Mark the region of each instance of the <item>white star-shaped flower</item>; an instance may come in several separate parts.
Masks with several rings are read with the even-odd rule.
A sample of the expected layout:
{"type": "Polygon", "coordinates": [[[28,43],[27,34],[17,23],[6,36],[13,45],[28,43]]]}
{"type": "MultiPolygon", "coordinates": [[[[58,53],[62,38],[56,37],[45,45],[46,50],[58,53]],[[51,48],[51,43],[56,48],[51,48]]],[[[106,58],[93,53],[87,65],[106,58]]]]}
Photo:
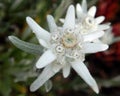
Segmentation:
{"type": "MultiPolygon", "coordinates": [[[[96,7],[94,6],[90,7],[88,11],[87,10],[87,4],[86,0],[83,0],[81,5],[78,3],[76,6],[76,13],[77,17],[75,21],[75,26],[78,31],[79,29],[79,32],[84,36],[88,36],[89,34],[89,38],[85,40],[92,42],[102,43],[100,39],[98,38],[101,36],[105,35],[104,34],[104,31],[110,28],[110,23],[100,24],[104,21],[105,17],[104,16],[100,16],[95,18],[96,11],[96,7]],[[93,39],[90,38],[90,34],[91,36],[92,38],[93,36],[91,34],[95,34],[93,35],[97,34],[96,35],[95,37],[98,39],[93,38],[93,39]],[[97,37],[98,35],[99,37],[97,37]]],[[[60,19],[60,20],[63,24],[65,20],[64,19],[60,19]]],[[[108,47],[107,45],[106,47],[108,47]]]]}
{"type": "Polygon", "coordinates": [[[35,91],[36,90],[40,87],[48,80],[58,72],[62,69],[63,73],[63,75],[65,78],[69,76],[71,67],[72,67],[83,80],[97,93],[99,92],[98,86],[97,86],[96,82],[91,75],[88,70],[84,63],[83,63],[85,59],[85,54],[88,53],[93,53],[106,50],[108,47],[109,46],[105,44],[95,43],[91,43],[87,41],[91,40],[90,41],[98,38],[102,36],[103,34],[102,32],[98,34],[98,33],[93,34],[81,35],[81,33],[76,29],[75,24],[75,11],[73,5],[71,5],[68,9],[66,16],[65,21],[62,27],[58,27],[55,22],[53,17],[50,15],[47,16],[47,19],[50,30],[50,32],[47,31],[40,27],[32,18],[28,17],[27,16],[26,20],[28,24],[35,34],[41,45],[45,48],[45,52],[40,57],[36,63],[36,67],[39,68],[44,68],[42,72],[38,77],[32,84],[30,88],[31,91],[35,91]]]}
{"type": "Polygon", "coordinates": [[[87,4],[86,0],[83,0],[81,5],[79,4],[76,5],[76,12],[77,16],[76,23],[76,27],[79,28],[79,29],[82,35],[83,34],[88,34],[92,32],[100,32],[105,30],[109,28],[110,28],[110,23],[102,24],[100,24],[104,21],[105,17],[104,16],[100,16],[95,18],[96,11],[96,7],[94,6],[90,7],[87,12],[87,4]]]}

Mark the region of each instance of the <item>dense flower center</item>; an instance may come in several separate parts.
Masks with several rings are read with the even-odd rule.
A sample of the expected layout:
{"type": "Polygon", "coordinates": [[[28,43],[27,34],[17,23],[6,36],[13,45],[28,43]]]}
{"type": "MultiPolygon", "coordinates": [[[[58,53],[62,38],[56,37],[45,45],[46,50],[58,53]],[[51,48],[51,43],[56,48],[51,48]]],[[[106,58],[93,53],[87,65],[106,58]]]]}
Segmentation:
{"type": "Polygon", "coordinates": [[[86,17],[84,21],[86,26],[87,26],[88,29],[92,27],[94,27],[95,23],[95,22],[94,18],[90,17],[86,17]]]}
{"type": "Polygon", "coordinates": [[[52,50],[54,50],[54,51],[57,55],[57,56],[61,58],[66,57],[72,58],[75,59],[79,59],[83,60],[84,58],[84,53],[82,51],[83,47],[82,49],[82,45],[83,39],[82,41],[81,34],[78,32],[75,31],[77,30],[67,29],[64,31],[60,30],[57,32],[52,33],[51,38],[51,45],[53,45],[52,50]]]}
{"type": "Polygon", "coordinates": [[[62,40],[62,45],[63,43],[64,47],[69,48],[73,48],[77,43],[77,38],[73,35],[75,34],[69,33],[65,33],[67,34],[63,35],[62,40]]]}
{"type": "Polygon", "coordinates": [[[79,29],[81,34],[87,34],[92,31],[95,31],[97,28],[97,26],[94,18],[90,16],[86,16],[81,22],[81,20],[79,21],[78,19],[78,24],[77,28],[79,29]]]}

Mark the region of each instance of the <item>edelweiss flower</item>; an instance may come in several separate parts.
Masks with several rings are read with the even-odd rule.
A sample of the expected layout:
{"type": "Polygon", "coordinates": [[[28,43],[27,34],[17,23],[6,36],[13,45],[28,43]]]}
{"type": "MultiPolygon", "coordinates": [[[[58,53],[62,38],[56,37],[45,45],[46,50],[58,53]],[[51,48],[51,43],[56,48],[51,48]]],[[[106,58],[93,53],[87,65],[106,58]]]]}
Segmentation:
{"type": "Polygon", "coordinates": [[[77,16],[76,23],[76,27],[78,27],[82,35],[83,34],[88,34],[92,32],[100,32],[109,28],[110,23],[104,24],[100,24],[104,21],[105,17],[104,16],[100,16],[95,18],[96,11],[96,7],[94,6],[92,6],[87,12],[87,5],[86,0],[83,0],[82,3],[82,5],[78,4],[77,3],[76,10],[77,16]]]}
{"type": "MultiPolygon", "coordinates": [[[[89,35],[90,37],[90,34],[95,34],[98,36],[102,35],[101,36],[105,35],[104,34],[104,30],[106,30],[110,28],[110,23],[102,24],[100,24],[104,21],[105,17],[104,16],[100,16],[96,18],[95,19],[96,8],[97,7],[93,6],[87,11],[87,4],[86,0],[83,0],[81,5],[79,4],[76,5],[76,11],[77,17],[75,21],[75,26],[78,31],[84,36],[88,36],[89,35]]],[[[102,43],[100,39],[99,40],[97,36],[97,38],[98,39],[91,39],[91,38],[89,39],[88,37],[87,41],[93,42],[102,43]]],[[[65,20],[64,19],[60,19],[60,20],[63,24],[65,20]]],[[[105,47],[108,48],[108,46],[105,47]]]]}
{"type": "Polygon", "coordinates": [[[45,48],[45,52],[42,55],[38,60],[36,64],[36,67],[39,68],[44,68],[42,72],[38,77],[32,84],[30,88],[31,91],[35,91],[36,90],[40,87],[48,80],[53,76],[59,71],[62,69],[63,73],[63,75],[65,78],[69,76],[71,67],[72,67],[85,82],[97,93],[99,92],[98,87],[95,80],[93,78],[89,72],[87,68],[83,62],[85,58],[85,53],[93,53],[106,50],[108,47],[108,45],[104,44],[95,43],[91,43],[87,42],[87,41],[96,39],[102,36],[103,34],[102,32],[93,34],[81,35],[81,33],[76,29],[75,24],[75,11],[73,6],[71,5],[68,9],[66,16],[65,21],[62,27],[58,27],[55,23],[54,18],[50,15],[47,16],[47,19],[50,30],[50,33],[39,26],[32,18],[28,17],[27,16],[26,20],[28,24],[35,34],[41,45],[45,48]]]}

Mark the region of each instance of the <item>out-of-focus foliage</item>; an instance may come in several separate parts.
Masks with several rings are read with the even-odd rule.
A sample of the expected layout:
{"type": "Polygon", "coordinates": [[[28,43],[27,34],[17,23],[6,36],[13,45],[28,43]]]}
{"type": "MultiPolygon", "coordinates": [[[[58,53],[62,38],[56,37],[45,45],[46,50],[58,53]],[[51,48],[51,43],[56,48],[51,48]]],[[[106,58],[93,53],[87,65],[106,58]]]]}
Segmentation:
{"type": "MultiPolygon", "coordinates": [[[[46,93],[44,87],[40,88],[41,89],[33,93],[29,92],[29,87],[31,83],[35,78],[38,74],[40,70],[35,70],[34,66],[36,61],[39,56],[30,54],[22,51],[13,46],[9,41],[8,38],[9,35],[14,35],[25,41],[34,43],[38,44],[38,43],[34,35],[26,24],[25,20],[26,16],[30,16],[36,20],[41,26],[47,29],[48,27],[46,23],[46,15],[48,14],[52,14],[55,18],[57,23],[59,23],[57,18],[64,17],[65,12],[67,8],[72,2],[75,6],[75,4],[81,2],[81,0],[0,0],[0,96],[69,96],[73,96],[73,94],[76,96],[96,96],[96,95],[81,79],[73,70],[71,74],[68,79],[63,78],[60,73],[55,76],[52,80],[54,85],[52,90],[50,92],[46,93]]],[[[91,55],[89,55],[86,59],[89,61],[85,63],[87,63],[90,70],[94,77],[96,77],[98,84],[100,87],[100,95],[98,96],[120,96],[119,89],[120,91],[120,78],[119,74],[120,66],[120,42],[116,42],[110,46],[110,48],[108,51],[91,55]]],[[[118,0],[114,1],[110,0],[88,0],[89,4],[88,5],[90,6],[94,4],[98,5],[98,11],[97,15],[103,15],[107,17],[106,22],[112,22],[113,29],[112,29],[115,36],[118,37],[120,36],[120,1],[118,0]]]]}

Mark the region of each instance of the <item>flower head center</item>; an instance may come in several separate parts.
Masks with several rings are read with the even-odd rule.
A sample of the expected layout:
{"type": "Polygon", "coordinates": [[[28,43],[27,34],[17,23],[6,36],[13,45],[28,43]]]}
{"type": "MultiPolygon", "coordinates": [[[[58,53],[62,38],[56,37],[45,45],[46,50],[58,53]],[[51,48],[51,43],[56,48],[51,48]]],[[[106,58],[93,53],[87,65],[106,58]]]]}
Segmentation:
{"type": "Polygon", "coordinates": [[[77,40],[76,36],[72,33],[67,33],[63,35],[62,39],[62,43],[64,46],[64,47],[68,48],[72,48],[77,44],[77,40]]]}
{"type": "Polygon", "coordinates": [[[88,30],[92,29],[96,27],[96,25],[95,21],[93,17],[88,16],[86,17],[85,18],[82,23],[82,27],[87,30],[88,30]]]}
{"type": "Polygon", "coordinates": [[[94,18],[90,17],[86,17],[85,20],[86,25],[91,26],[91,27],[95,25],[95,23],[94,18]]]}

